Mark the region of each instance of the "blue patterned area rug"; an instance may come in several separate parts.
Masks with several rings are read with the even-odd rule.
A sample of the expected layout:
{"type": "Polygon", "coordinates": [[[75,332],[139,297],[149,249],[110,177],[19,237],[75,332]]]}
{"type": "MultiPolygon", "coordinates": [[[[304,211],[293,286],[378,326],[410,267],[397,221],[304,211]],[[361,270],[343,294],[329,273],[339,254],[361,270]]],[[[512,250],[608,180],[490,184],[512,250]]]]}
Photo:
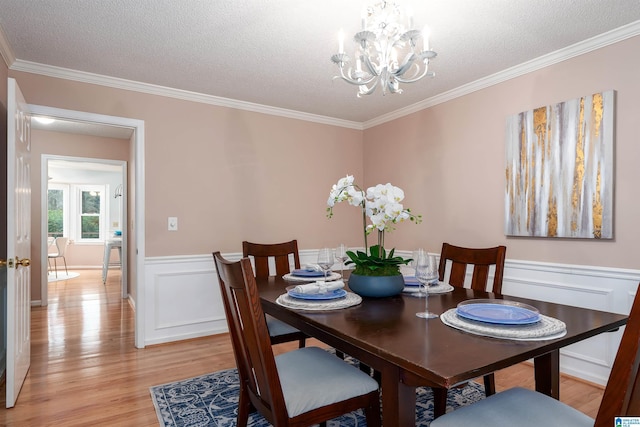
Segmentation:
{"type": "MultiPolygon", "coordinates": [[[[235,427],[239,392],[239,382],[236,369],[229,369],[171,383],[151,387],[150,391],[159,421],[161,427],[235,427]]],[[[484,386],[471,381],[465,388],[449,390],[447,406],[449,410],[470,404],[484,398],[484,386]]],[[[417,407],[416,426],[424,427],[429,426],[433,418],[433,402],[431,388],[417,388],[417,407]]],[[[327,422],[328,427],[363,427],[367,424],[362,410],[358,410],[327,422]]],[[[249,416],[248,427],[266,427],[271,425],[261,415],[254,413],[249,416]]]]}

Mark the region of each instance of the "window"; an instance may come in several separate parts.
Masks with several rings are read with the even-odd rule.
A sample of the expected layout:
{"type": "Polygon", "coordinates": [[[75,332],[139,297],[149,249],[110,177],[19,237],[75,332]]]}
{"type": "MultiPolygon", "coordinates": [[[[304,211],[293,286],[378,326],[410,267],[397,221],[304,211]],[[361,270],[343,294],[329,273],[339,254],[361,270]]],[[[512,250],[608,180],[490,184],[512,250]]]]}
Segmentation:
{"type": "Polygon", "coordinates": [[[81,241],[89,241],[102,240],[104,235],[104,222],[105,186],[93,185],[85,185],[81,186],[76,186],[78,195],[77,199],[78,203],[76,213],[78,211],[76,233],[76,240],[81,241]]]}
{"type": "Polygon", "coordinates": [[[69,188],[67,185],[51,184],[48,187],[47,199],[48,207],[48,237],[60,237],[68,235],[68,218],[69,206],[68,194],[69,188]]]}
{"type": "Polygon", "coordinates": [[[48,199],[48,237],[60,237],[64,236],[76,242],[95,242],[104,240],[106,233],[106,215],[108,207],[107,186],[103,185],[49,184],[47,193],[48,199]]]}

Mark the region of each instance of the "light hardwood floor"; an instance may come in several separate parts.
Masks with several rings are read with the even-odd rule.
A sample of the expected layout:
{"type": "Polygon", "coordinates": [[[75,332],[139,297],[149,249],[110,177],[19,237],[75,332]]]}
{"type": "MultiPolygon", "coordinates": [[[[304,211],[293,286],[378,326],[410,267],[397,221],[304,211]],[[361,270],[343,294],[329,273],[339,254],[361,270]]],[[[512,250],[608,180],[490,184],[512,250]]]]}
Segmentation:
{"type": "MultiPolygon", "coordinates": [[[[49,287],[49,306],[32,308],[32,348],[31,367],[16,406],[5,410],[4,386],[0,398],[0,426],[77,426],[98,425],[121,426],[157,426],[158,422],[150,396],[149,387],[235,366],[230,340],[226,334],[174,343],[152,346],[139,350],[134,347],[133,330],[133,311],[129,304],[119,296],[119,271],[110,272],[107,286],[102,285],[100,270],[80,270],[80,276],[71,280],[51,283],[49,287]]],[[[561,384],[561,396],[563,401],[594,417],[602,396],[602,388],[563,376],[561,384]]],[[[496,379],[498,391],[515,385],[533,388],[533,374],[531,366],[522,364],[497,373],[496,379]]],[[[275,350],[280,353],[296,346],[285,343],[275,350]]]]}

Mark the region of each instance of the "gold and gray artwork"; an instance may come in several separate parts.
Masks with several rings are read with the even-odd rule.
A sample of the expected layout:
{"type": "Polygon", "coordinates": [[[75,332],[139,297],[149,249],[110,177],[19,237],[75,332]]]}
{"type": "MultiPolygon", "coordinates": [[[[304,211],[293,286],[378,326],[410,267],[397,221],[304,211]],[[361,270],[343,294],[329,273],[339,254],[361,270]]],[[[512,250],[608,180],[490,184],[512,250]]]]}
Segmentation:
{"type": "Polygon", "coordinates": [[[613,235],[613,183],[614,91],[607,91],[515,114],[507,119],[505,213],[505,234],[515,236],[611,239],[613,235]]]}

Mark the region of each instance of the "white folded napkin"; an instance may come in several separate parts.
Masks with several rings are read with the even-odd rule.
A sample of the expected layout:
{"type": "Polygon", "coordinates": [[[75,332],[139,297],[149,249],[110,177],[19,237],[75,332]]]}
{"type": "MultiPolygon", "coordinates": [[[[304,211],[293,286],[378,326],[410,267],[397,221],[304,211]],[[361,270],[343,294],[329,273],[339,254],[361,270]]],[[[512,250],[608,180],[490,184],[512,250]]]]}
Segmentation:
{"type": "Polygon", "coordinates": [[[326,293],[343,288],[345,285],[342,280],[337,280],[335,281],[326,282],[324,281],[318,281],[311,283],[294,286],[293,290],[294,292],[302,294],[322,294],[326,293]]]}
{"type": "Polygon", "coordinates": [[[322,271],[321,267],[319,265],[315,264],[307,264],[302,267],[303,270],[312,271],[322,271]]]}

